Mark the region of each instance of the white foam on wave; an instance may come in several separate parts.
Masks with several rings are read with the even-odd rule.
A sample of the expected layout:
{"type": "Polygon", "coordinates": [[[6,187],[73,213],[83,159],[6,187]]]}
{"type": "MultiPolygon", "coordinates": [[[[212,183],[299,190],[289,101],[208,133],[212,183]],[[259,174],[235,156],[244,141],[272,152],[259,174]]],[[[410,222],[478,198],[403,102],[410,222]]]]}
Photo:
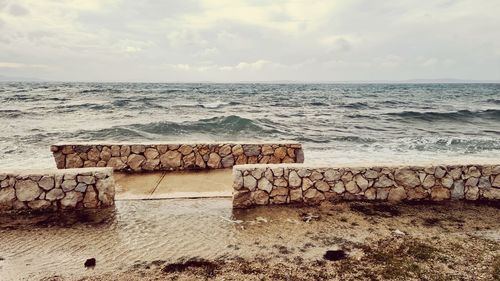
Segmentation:
{"type": "Polygon", "coordinates": [[[201,104],[202,107],[212,109],[220,108],[221,107],[230,104],[226,102],[216,101],[215,102],[209,103],[207,103],[201,104]]]}

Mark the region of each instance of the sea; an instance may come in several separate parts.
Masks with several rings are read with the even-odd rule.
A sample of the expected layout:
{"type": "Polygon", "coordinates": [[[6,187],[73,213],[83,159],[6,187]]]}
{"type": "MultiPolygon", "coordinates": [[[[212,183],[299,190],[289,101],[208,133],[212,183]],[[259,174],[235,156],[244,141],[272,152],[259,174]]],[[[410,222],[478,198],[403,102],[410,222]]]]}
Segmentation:
{"type": "Polygon", "coordinates": [[[421,162],[444,163],[455,161],[467,163],[496,162],[500,161],[500,84],[280,84],[250,83],[234,84],[200,83],[101,83],[1,82],[0,87],[0,168],[55,168],[49,148],[51,144],[65,142],[205,142],[267,142],[286,141],[303,143],[306,163],[317,165],[366,165],[385,163],[410,165],[421,162]]]}

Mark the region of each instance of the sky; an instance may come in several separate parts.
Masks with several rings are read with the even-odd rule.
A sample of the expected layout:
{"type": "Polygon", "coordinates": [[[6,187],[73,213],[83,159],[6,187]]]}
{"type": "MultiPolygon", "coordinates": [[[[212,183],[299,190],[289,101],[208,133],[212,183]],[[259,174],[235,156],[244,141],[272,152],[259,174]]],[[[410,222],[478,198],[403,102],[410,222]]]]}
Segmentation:
{"type": "Polygon", "coordinates": [[[191,82],[202,81],[222,82],[263,81],[364,81],[426,79],[500,80],[500,0],[328,0],[288,1],[240,0],[0,0],[0,76],[32,78],[55,81],[191,82]]]}

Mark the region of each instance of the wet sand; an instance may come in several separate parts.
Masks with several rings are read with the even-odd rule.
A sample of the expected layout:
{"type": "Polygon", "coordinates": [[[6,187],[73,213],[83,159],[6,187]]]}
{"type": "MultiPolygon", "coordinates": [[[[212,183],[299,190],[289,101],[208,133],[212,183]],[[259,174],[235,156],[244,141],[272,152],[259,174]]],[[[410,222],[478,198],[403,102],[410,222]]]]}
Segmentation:
{"type": "Polygon", "coordinates": [[[232,210],[230,198],[199,199],[137,200],[118,201],[110,217],[91,213],[26,218],[21,223],[14,218],[2,217],[0,223],[0,280],[189,280],[202,279],[233,280],[423,280],[493,280],[500,272],[500,206],[474,203],[450,202],[439,204],[418,204],[393,206],[385,204],[359,203],[324,204],[319,207],[266,207],[243,210],[232,210]],[[346,258],[336,261],[324,260],[324,253],[329,250],[345,251],[346,258]],[[83,265],[88,258],[96,258],[96,267],[87,270],[83,265]]]}

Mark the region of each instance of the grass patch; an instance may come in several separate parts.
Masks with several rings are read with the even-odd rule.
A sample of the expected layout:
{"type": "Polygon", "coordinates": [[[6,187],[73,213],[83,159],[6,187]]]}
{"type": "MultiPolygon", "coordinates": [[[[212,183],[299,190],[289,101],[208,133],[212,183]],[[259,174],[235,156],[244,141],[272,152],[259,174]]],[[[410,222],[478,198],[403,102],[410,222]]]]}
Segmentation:
{"type": "Polygon", "coordinates": [[[277,249],[280,254],[285,255],[290,254],[293,252],[290,250],[285,246],[281,245],[275,245],[277,244],[273,245],[273,248],[277,249]]]}
{"type": "Polygon", "coordinates": [[[427,244],[420,242],[416,242],[412,243],[409,245],[407,253],[413,257],[420,260],[428,260],[434,257],[438,251],[437,250],[437,249],[427,244]]]}
{"type": "Polygon", "coordinates": [[[206,277],[215,277],[216,274],[217,264],[203,259],[189,259],[189,260],[176,263],[167,264],[167,265],[163,267],[162,271],[165,273],[178,273],[188,271],[193,271],[193,273],[205,276],[206,277]]]}
{"type": "Polygon", "coordinates": [[[433,262],[434,259],[440,256],[438,249],[424,242],[405,239],[404,241],[390,240],[382,240],[374,247],[364,248],[366,254],[365,261],[369,264],[377,264],[382,266],[372,269],[376,275],[380,276],[382,280],[402,280],[407,279],[430,280],[445,280],[445,276],[440,273],[429,270],[426,265],[433,262]]]}
{"type": "Polygon", "coordinates": [[[423,225],[429,227],[436,226],[440,224],[440,219],[438,218],[427,218],[423,220],[423,225]]]}
{"type": "Polygon", "coordinates": [[[368,216],[391,217],[398,216],[401,214],[397,207],[390,204],[386,204],[382,203],[378,204],[369,204],[369,205],[361,203],[353,203],[350,207],[351,210],[368,216]]]}

